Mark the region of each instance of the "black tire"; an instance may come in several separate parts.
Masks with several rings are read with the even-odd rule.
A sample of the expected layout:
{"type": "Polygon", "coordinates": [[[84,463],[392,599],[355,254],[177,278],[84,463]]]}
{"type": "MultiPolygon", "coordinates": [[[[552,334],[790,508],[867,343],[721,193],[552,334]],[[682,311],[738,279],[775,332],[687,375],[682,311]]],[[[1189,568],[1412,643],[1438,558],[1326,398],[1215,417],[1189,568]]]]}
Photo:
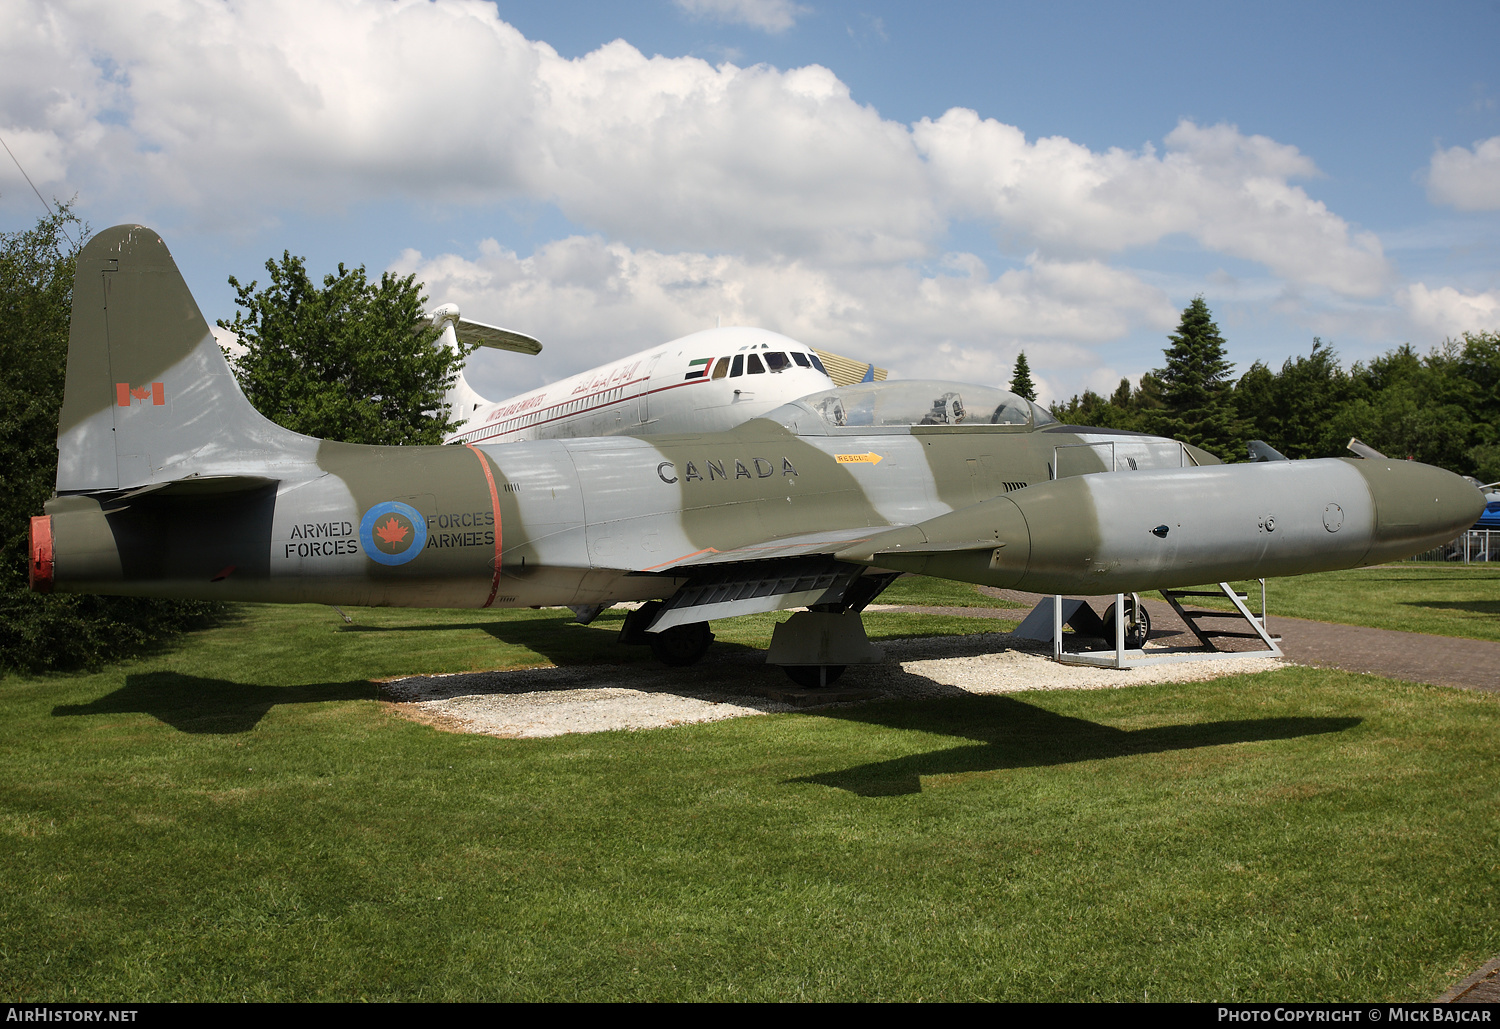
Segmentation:
{"type": "MultiPolygon", "coordinates": [[[[1150,617],[1144,603],[1136,605],[1137,619],[1134,626],[1127,622],[1124,642],[1127,649],[1142,649],[1150,634],[1150,617]]],[[[1106,612],[1103,619],[1105,631],[1104,641],[1112,647],[1115,641],[1115,607],[1113,603],[1106,612]]]]}
{"type": "Polygon", "coordinates": [[[646,630],[663,607],[663,602],[658,600],[645,603],[638,609],[627,612],[622,625],[619,642],[626,645],[650,646],[653,638],[646,630]]]}
{"type": "Polygon", "coordinates": [[[658,633],[647,633],[652,654],[664,664],[673,667],[685,667],[697,663],[704,655],[715,638],[706,621],[675,626],[658,633]]]}
{"type": "Polygon", "coordinates": [[[782,667],[788,677],[797,685],[805,689],[814,689],[834,685],[846,670],[846,666],[789,665],[782,667]]]}

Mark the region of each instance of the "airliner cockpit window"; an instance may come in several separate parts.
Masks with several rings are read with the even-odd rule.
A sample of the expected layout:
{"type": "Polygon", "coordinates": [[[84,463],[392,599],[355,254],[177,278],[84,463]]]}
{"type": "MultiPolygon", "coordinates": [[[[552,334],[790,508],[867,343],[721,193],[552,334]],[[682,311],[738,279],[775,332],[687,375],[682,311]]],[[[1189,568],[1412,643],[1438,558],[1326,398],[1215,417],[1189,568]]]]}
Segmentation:
{"type": "Polygon", "coordinates": [[[771,372],[780,372],[789,366],[788,360],[785,354],[780,352],[767,352],[762,355],[764,358],[767,366],[771,372]]]}
{"type": "Polygon", "coordinates": [[[719,359],[712,373],[712,379],[723,379],[728,373],[731,361],[730,357],[724,357],[719,359]]]}
{"type": "Polygon", "coordinates": [[[747,374],[763,374],[765,369],[758,355],[753,352],[747,356],[747,374]]]}
{"type": "Polygon", "coordinates": [[[793,351],[791,356],[795,363],[801,367],[811,367],[807,355],[802,353],[793,351]]]}

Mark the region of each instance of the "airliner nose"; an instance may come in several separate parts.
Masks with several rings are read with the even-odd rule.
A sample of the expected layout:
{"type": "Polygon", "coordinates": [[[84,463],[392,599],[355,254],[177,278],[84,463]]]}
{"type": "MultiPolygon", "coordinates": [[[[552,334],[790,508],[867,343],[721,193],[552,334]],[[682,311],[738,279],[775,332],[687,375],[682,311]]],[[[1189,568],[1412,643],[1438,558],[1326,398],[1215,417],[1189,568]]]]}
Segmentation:
{"type": "Polygon", "coordinates": [[[1365,563],[1376,563],[1447,543],[1475,522],[1486,507],[1484,497],[1471,483],[1455,474],[1433,466],[1414,462],[1384,459],[1350,459],[1349,463],[1358,470],[1365,480],[1375,505],[1375,525],[1373,544],[1365,563]]]}

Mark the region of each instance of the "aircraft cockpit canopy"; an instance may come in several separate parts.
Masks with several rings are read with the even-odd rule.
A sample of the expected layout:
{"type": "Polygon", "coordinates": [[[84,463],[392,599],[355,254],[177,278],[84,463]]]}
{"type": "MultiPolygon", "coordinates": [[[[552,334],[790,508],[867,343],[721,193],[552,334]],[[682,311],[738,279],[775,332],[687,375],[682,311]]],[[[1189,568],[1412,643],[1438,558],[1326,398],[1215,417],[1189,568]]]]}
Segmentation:
{"type": "Polygon", "coordinates": [[[787,405],[768,416],[802,433],[847,429],[877,429],[886,427],[1006,425],[1026,430],[1057,422],[1044,407],[1004,390],[961,383],[924,380],[896,380],[846,386],[813,394],[787,405]]]}

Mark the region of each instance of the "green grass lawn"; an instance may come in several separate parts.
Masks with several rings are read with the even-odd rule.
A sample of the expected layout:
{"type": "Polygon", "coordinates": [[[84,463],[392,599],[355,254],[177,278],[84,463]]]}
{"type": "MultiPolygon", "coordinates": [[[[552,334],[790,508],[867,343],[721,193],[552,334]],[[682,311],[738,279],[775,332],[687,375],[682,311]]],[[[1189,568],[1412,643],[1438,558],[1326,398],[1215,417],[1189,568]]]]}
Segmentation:
{"type": "MultiPolygon", "coordinates": [[[[1267,599],[1272,621],[1277,615],[1412,632],[1500,641],[1500,567],[1449,565],[1415,562],[1267,580],[1267,599]]],[[[1259,582],[1234,583],[1241,592],[1250,592],[1252,610],[1259,611],[1259,582]]],[[[1207,606],[1229,609],[1229,602],[1193,598],[1207,606]]]]}
{"type": "Polygon", "coordinates": [[[990,597],[980,593],[975,585],[925,576],[909,574],[901,577],[877,597],[874,603],[878,605],[896,605],[953,607],[1016,608],[1016,619],[1022,618],[1032,605],[990,597]]]}
{"type": "MultiPolygon", "coordinates": [[[[1500,717],[1497,698],[1322,670],[1292,669],[1207,683],[856,706],[646,731],[516,741],[448,734],[395,717],[366,680],[421,671],[645,659],[645,650],[613,646],[619,616],[580,628],[553,611],[491,613],[359,609],[350,628],[325,608],[242,607],[231,621],[151,657],[90,674],[0,679],[0,994],[21,1000],[608,999],[1429,999],[1500,950],[1495,839],[1500,717]]],[[[976,619],[929,620],[894,613],[870,617],[872,637],[975,629],[976,619]]],[[[720,647],[764,647],[773,617],[716,623],[720,647]]]]}

